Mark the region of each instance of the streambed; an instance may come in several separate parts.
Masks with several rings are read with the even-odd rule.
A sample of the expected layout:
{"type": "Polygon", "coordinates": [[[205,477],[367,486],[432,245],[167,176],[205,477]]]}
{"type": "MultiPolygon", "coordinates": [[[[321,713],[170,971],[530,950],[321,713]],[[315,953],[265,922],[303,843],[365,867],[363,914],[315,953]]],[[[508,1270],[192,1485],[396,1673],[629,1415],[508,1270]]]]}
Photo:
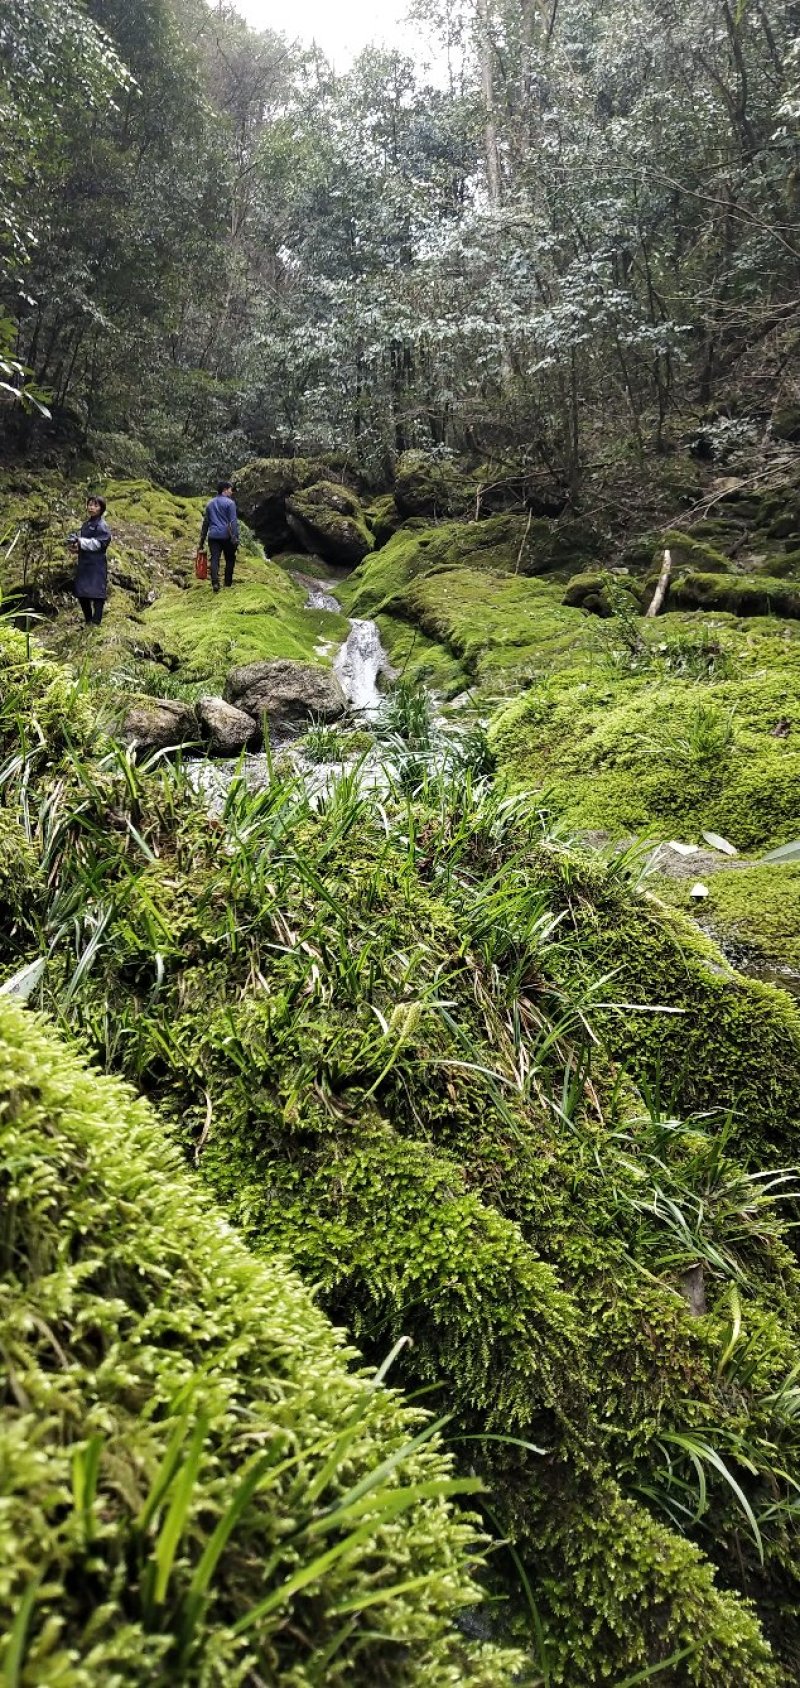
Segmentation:
{"type": "MultiPolygon", "coordinates": [[[[252,791],[268,786],[275,757],[288,758],[308,786],[312,797],[321,798],[343,771],[358,764],[360,781],[366,790],[388,786],[387,757],[378,747],[367,754],[330,758],[305,755],[302,742],[309,727],[300,723],[295,731],[272,736],[269,750],[230,759],[203,760],[189,764],[190,778],[197,789],[205,792],[212,812],[221,807],[234,777],[240,776],[252,791]]],[[[369,727],[380,712],[386,689],[395,676],[374,620],[350,619],[348,636],[334,657],[333,670],[348,701],[352,728],[369,727]]],[[[341,615],[341,607],[327,580],[293,571],[291,576],[307,590],[306,607],[341,615]]],[[[331,744],[335,747],[336,729],[331,728],[331,744]]],[[[321,646],[320,655],[329,650],[329,645],[321,646]]]]}

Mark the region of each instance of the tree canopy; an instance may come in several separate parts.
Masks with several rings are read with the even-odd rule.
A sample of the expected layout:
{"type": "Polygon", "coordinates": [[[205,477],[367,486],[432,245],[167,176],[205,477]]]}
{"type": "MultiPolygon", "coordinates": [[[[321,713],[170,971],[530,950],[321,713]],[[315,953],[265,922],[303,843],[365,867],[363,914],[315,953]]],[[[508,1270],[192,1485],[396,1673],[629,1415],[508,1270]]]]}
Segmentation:
{"type": "Polygon", "coordinates": [[[403,55],[368,48],[342,77],[320,55],[248,27],[228,5],[210,9],[200,0],[99,0],[56,6],[49,0],[9,0],[0,23],[3,116],[0,255],[6,350],[48,399],[60,434],[180,484],[255,452],[343,448],[372,471],[410,445],[491,453],[521,439],[574,492],[607,430],[640,453],[688,413],[734,429],[737,392],[767,413],[781,399],[797,342],[800,269],[800,69],[797,0],[658,0],[656,8],[570,0],[417,0],[417,24],[438,42],[439,84],[433,85],[403,55]]]}

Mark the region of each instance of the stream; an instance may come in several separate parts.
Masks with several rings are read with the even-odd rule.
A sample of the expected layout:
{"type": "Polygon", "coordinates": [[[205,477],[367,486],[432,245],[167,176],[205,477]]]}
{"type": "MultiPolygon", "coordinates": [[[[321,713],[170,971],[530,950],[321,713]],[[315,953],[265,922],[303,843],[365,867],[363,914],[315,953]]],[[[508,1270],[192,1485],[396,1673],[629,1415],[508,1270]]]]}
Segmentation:
{"type": "MultiPolygon", "coordinates": [[[[272,756],[285,753],[306,782],[313,798],[322,798],[334,779],[359,760],[365,790],[388,784],[380,753],[343,760],[312,760],[302,753],[303,727],[294,732],[287,732],[272,740],[270,756],[264,751],[232,759],[204,760],[188,764],[194,786],[205,793],[212,813],[221,809],[232,780],[239,773],[251,790],[263,789],[269,782],[272,756]]],[[[353,727],[370,725],[380,710],[384,695],[379,682],[391,680],[395,676],[374,620],[350,619],[348,636],[333,660],[333,670],[347,699],[353,727]]],[[[306,607],[341,615],[341,605],[330,589],[331,582],[294,571],[292,576],[306,591],[306,607]]],[[[318,653],[327,654],[331,646],[322,644],[318,653]]]]}

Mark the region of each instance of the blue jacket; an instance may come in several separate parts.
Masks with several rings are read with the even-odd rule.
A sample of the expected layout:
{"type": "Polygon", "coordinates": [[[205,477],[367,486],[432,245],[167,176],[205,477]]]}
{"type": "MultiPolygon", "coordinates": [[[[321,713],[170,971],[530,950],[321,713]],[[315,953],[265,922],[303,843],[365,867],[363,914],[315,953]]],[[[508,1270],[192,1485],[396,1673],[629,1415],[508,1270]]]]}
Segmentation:
{"type": "Polygon", "coordinates": [[[111,540],[111,533],[102,517],[88,519],[81,526],[78,543],[79,547],[74,587],[76,596],[97,599],[106,599],[108,592],[108,575],[106,553],[111,540]]]}
{"type": "Polygon", "coordinates": [[[200,544],[202,549],[207,536],[213,540],[232,540],[235,544],[239,544],[239,533],[236,504],[233,499],[225,495],[216,495],[207,505],[204,513],[200,544]]]}

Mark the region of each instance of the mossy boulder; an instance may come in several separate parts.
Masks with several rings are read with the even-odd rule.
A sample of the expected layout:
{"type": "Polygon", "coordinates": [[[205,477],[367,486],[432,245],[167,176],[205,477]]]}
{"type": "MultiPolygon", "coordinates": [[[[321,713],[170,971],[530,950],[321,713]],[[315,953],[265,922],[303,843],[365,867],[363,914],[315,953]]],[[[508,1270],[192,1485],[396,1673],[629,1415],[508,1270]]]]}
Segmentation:
{"type": "Polygon", "coordinates": [[[263,542],[268,552],[285,550],[291,547],[292,532],[287,520],[286,506],[288,497],[300,490],[330,479],[331,468],[327,460],[319,458],[254,459],[236,473],[235,482],[237,506],[242,517],[263,542]]]}
{"type": "Polygon", "coordinates": [[[142,698],[132,703],[125,711],[121,722],[120,733],[123,741],[142,755],[158,750],[200,748],[201,735],[196,712],[191,704],[168,698],[142,698]]]}
{"type": "MultiPolygon", "coordinates": [[[[719,832],[742,851],[782,844],[796,837],[800,772],[800,699],[792,665],[767,674],[757,671],[689,687],[682,679],[628,675],[621,679],[567,666],[510,703],[490,724],[489,737],[501,769],[516,784],[544,793],[549,807],[575,829],[606,830],[615,837],[634,835],[696,840],[705,828],[719,832]]],[[[658,625],[669,631],[670,617],[658,625]]]]}
{"type": "Polygon", "coordinates": [[[350,608],[361,614],[400,600],[412,580],[447,570],[470,570],[488,574],[525,578],[555,572],[574,570],[587,546],[600,543],[590,524],[571,520],[551,521],[544,518],[529,520],[521,515],[505,514],[479,521],[442,523],[436,526],[404,526],[373,558],[367,559],[354,576],[346,596],[350,608]]]}
{"type": "Polygon", "coordinates": [[[415,450],[406,452],[399,458],[395,471],[394,496],[397,508],[403,518],[414,516],[447,517],[465,515],[474,509],[479,484],[468,471],[454,460],[415,450]]]}
{"type": "Polygon", "coordinates": [[[225,683],[225,700],[260,723],[265,717],[271,728],[278,730],[295,726],[312,718],[326,722],[337,720],[345,711],[346,700],[338,680],[330,670],[318,665],[276,660],[241,665],[230,672],[225,683]]]}
{"type": "Polygon", "coordinates": [[[768,576],[748,577],[721,577],[717,574],[690,571],[670,584],[669,603],[671,608],[725,611],[736,616],[759,616],[772,615],[795,619],[800,618],[800,584],[793,586],[780,579],[768,576]]]}
{"type": "Polygon", "coordinates": [[[374,547],[374,538],[369,528],[359,499],[344,487],[327,480],[322,480],[286,498],[286,520],[293,534],[308,552],[335,564],[355,567],[374,547]]]}
{"type": "MultiPolygon", "coordinates": [[[[608,592],[608,579],[605,574],[596,572],[577,573],[569,580],[562,600],[565,606],[584,609],[588,612],[605,618],[613,614],[608,592]]],[[[635,582],[631,581],[632,588],[635,582]]]]}
{"type": "Polygon", "coordinates": [[[704,538],[677,530],[667,530],[661,534],[650,560],[652,565],[661,566],[664,550],[669,549],[672,559],[673,575],[688,570],[701,571],[705,573],[726,573],[730,568],[730,558],[704,538]]]}
{"type": "Polygon", "coordinates": [[[404,522],[392,494],[385,494],[366,507],[364,513],[367,524],[374,537],[375,548],[379,549],[391,539],[404,522]]]}

